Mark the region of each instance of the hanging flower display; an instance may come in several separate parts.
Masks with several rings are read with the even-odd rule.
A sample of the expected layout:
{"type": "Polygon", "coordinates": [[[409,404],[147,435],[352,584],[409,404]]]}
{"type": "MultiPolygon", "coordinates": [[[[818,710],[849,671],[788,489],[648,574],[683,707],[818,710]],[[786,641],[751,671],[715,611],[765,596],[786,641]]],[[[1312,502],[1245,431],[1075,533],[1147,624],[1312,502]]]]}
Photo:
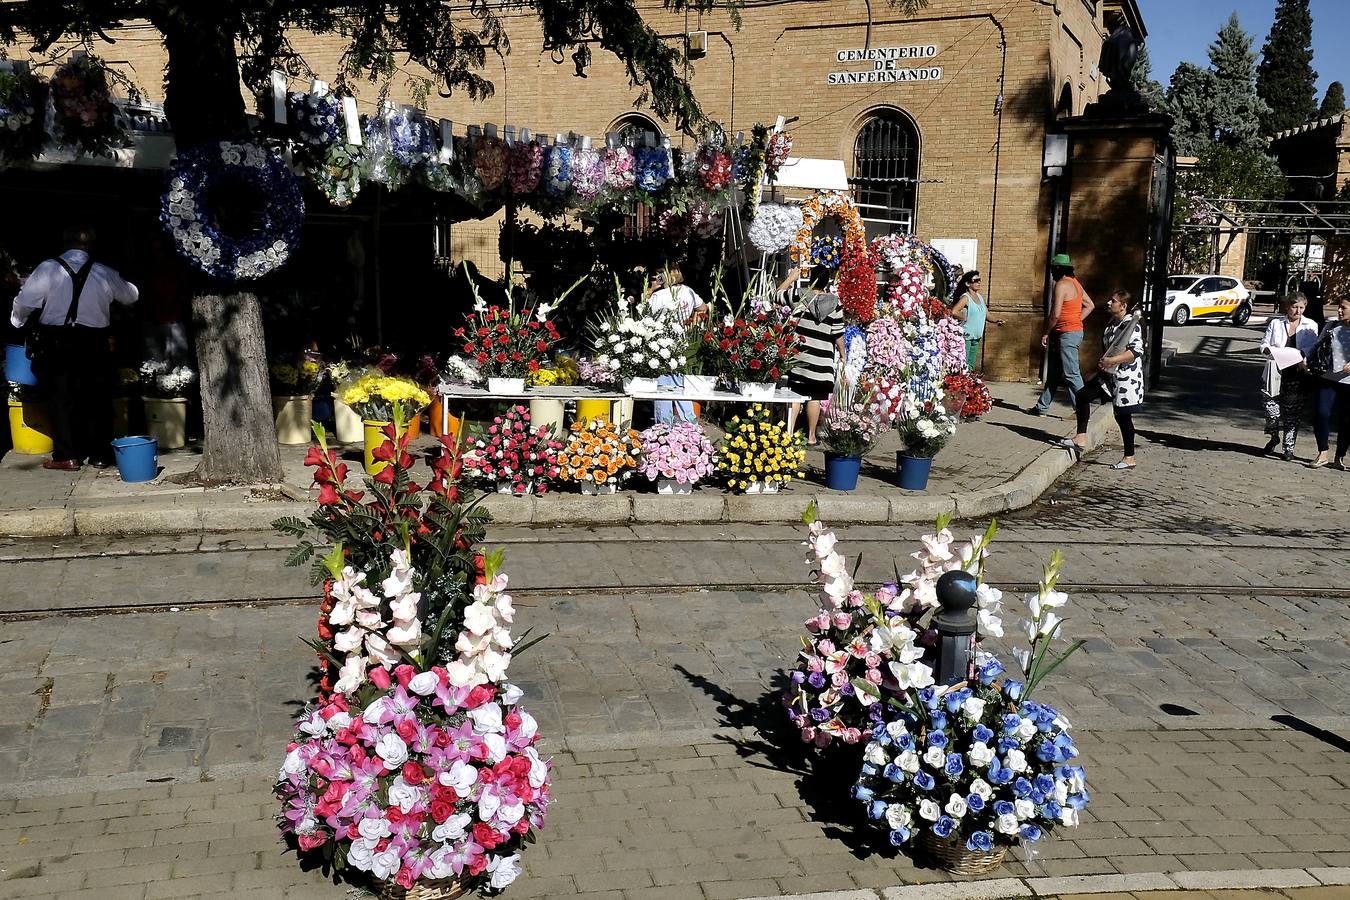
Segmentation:
{"type": "Polygon", "coordinates": [[[802,226],[802,213],[800,208],[794,205],[782,204],[762,204],[756,212],[748,231],[748,239],[760,252],[772,254],[780,252],[788,247],[802,226]]]}
{"type": "Polygon", "coordinates": [[[389,131],[391,152],[400,165],[409,170],[415,170],[424,166],[437,156],[438,148],[431,125],[420,111],[403,110],[389,117],[389,131]]]}
{"type": "Polygon", "coordinates": [[[875,276],[875,263],[873,255],[864,241],[846,240],[841,259],[838,291],[846,318],[865,324],[875,318],[877,309],[877,286],[875,276]]]}
{"type": "Polygon", "coordinates": [[[732,172],[731,160],[728,154],[720,148],[712,145],[708,145],[701,148],[696,157],[697,172],[703,188],[710,193],[720,193],[730,184],[732,172]]]}
{"type": "Polygon", "coordinates": [[[642,147],[637,149],[635,182],[639,188],[650,193],[659,191],[670,178],[671,157],[669,148],[663,147],[642,147]]]}
{"type": "Polygon", "coordinates": [[[604,176],[605,188],[615,192],[628,190],[634,186],[636,179],[636,160],[632,149],[626,146],[606,150],[604,156],[604,176]]]}
{"type": "Polygon", "coordinates": [[[125,133],[118,121],[105,66],[93,56],[83,55],[72,59],[57,69],[50,86],[54,121],[54,135],[60,143],[93,155],[106,155],[114,148],[125,145],[125,133]]]}
{"type": "Polygon", "coordinates": [[[772,181],[786,162],[791,152],[793,145],[793,138],[791,134],[786,132],[777,132],[769,137],[765,152],[765,173],[772,181]]]}
{"type": "Polygon", "coordinates": [[[45,105],[44,86],[41,80],[28,69],[14,71],[0,71],[0,164],[30,161],[40,155],[47,139],[44,124],[44,115],[40,112],[45,105]]]}
{"type": "Polygon", "coordinates": [[[375,116],[365,118],[363,126],[364,149],[362,155],[362,175],[369,180],[385,185],[395,191],[406,182],[409,174],[393,152],[389,118],[382,112],[375,116]]]}
{"type": "Polygon", "coordinates": [[[578,199],[584,203],[590,203],[600,195],[605,185],[605,172],[604,161],[600,152],[595,149],[583,149],[574,153],[571,174],[571,186],[578,199]]]}
{"type": "Polygon", "coordinates": [[[477,142],[474,150],[473,161],[474,169],[484,189],[489,192],[497,190],[505,180],[509,172],[509,158],[507,146],[501,138],[494,136],[486,136],[477,142]]]}
{"type": "Polygon", "coordinates": [[[836,269],[840,266],[842,241],[838,237],[827,235],[814,237],[811,244],[810,265],[814,267],[822,267],[830,269],[836,269]]]}
{"type": "Polygon", "coordinates": [[[258,145],[222,142],[180,152],[169,171],[169,189],[162,197],[160,218],[180,253],[204,273],[232,281],[258,279],[285,264],[298,244],[305,206],[297,180],[283,160],[258,145]],[[259,205],[258,228],[246,236],[225,234],[219,220],[219,210],[211,209],[210,202],[229,201],[243,192],[259,205]]]}
{"type": "Polygon", "coordinates": [[[330,94],[320,95],[309,93],[293,92],[287,95],[287,110],[295,141],[302,147],[320,157],[332,146],[339,142],[341,135],[341,110],[339,100],[330,94]]]}
{"type": "Polygon", "coordinates": [[[878,237],[872,241],[872,249],[877,255],[879,274],[885,279],[893,282],[904,271],[906,266],[918,266],[924,276],[924,286],[937,297],[951,299],[956,287],[956,278],[946,257],[925,241],[913,235],[897,233],[878,237]]]}
{"type": "Polygon", "coordinates": [[[532,141],[527,143],[517,143],[510,151],[509,185],[513,194],[520,195],[532,193],[538,189],[544,167],[545,149],[536,142],[532,141]]]}
{"type": "Polygon", "coordinates": [[[689,226],[695,236],[701,239],[708,239],[718,236],[722,230],[724,219],[724,214],[705,201],[698,201],[691,204],[687,211],[689,226]]]}
{"type": "Polygon", "coordinates": [[[841,226],[845,247],[853,243],[866,244],[864,223],[851,197],[840,191],[815,192],[801,204],[803,222],[791,246],[793,261],[804,271],[809,270],[812,233],[823,218],[830,217],[836,219],[841,226]]]}
{"type": "Polygon", "coordinates": [[[549,148],[546,171],[546,189],[549,195],[556,197],[563,197],[571,190],[573,152],[571,147],[564,144],[556,144],[549,148]]]}
{"type": "Polygon", "coordinates": [[[320,164],[310,168],[308,174],[318,190],[335,206],[342,208],[349,206],[360,192],[362,185],[361,173],[362,165],[361,148],[337,142],[327,150],[320,164]]]}

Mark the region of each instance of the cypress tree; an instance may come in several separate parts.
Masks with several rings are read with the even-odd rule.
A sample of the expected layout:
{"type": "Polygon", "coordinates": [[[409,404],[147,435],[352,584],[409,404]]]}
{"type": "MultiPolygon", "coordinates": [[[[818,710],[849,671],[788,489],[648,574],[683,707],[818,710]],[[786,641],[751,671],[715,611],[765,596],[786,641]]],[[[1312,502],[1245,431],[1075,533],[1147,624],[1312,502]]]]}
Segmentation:
{"type": "Polygon", "coordinates": [[[1257,92],[1269,109],[1261,118],[1262,131],[1268,136],[1283,130],[1303,125],[1316,115],[1316,73],[1312,67],[1312,20],[1308,0],[1279,0],[1271,29],[1262,51],[1262,58],[1257,75],[1257,92]]]}
{"type": "Polygon", "coordinates": [[[1218,34],[1216,42],[1209,47],[1209,57],[1214,78],[1212,133],[1215,139],[1230,146],[1258,148],[1262,145],[1260,124],[1271,111],[1258,94],[1255,85],[1256,71],[1252,37],[1241,27],[1237,14],[1233,13],[1218,34]]]}
{"type": "Polygon", "coordinates": [[[1171,77],[1166,96],[1166,109],[1173,116],[1172,137],[1176,152],[1183,156],[1196,156],[1213,143],[1214,131],[1214,106],[1215,79],[1212,72],[1184,61],[1176,69],[1171,77]]]}
{"type": "Polygon", "coordinates": [[[1340,81],[1332,81],[1325,92],[1317,118],[1325,118],[1338,115],[1346,110],[1346,100],[1343,86],[1340,81]]]}

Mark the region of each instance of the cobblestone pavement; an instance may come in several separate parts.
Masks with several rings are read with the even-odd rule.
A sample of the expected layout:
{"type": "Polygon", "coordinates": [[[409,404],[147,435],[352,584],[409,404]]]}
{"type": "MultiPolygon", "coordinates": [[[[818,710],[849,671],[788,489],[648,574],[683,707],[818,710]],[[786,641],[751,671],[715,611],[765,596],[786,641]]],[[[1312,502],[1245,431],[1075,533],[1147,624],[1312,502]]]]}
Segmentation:
{"type": "MultiPolygon", "coordinates": [[[[1344,473],[1299,469],[1245,452],[1261,442],[1232,361],[1182,358],[1154,398],[1136,472],[1112,473],[1110,448],[1081,466],[1035,508],[1006,522],[989,573],[996,585],[1029,584],[1052,547],[1065,546],[1073,598],[1068,629],[1089,642],[1046,690],[1075,723],[1095,796],[1084,826],[1048,841],[1034,860],[1009,860],[996,879],[1122,876],[1093,886],[1128,896],[1151,887],[1190,887],[1334,885],[1238,898],[1293,896],[1303,900],[1350,897],[1350,851],[1350,567],[1345,552],[1344,473]],[[1232,382],[1232,400],[1196,401],[1232,382]]],[[[815,770],[781,731],[772,692],[813,602],[804,590],[799,528],[494,530],[519,591],[520,623],[553,635],[513,667],[555,755],[558,804],[512,895],[523,897],[737,898],[847,890],[831,900],[877,900],[883,889],[950,879],[861,840],[835,773],[815,770]]],[[[15,542],[0,547],[0,642],[8,664],[0,670],[0,898],[340,897],[317,873],[301,873],[276,842],[269,785],[294,713],[312,692],[300,636],[312,632],[313,603],[194,606],[188,601],[309,596],[300,573],[277,573],[279,543],[256,534],[146,542],[15,542]],[[49,607],[135,607],[159,610],[67,616],[33,614],[49,607]]],[[[918,529],[858,527],[840,530],[845,552],[863,557],[859,578],[880,581],[911,548],[918,529]]],[[[1077,882],[1035,882],[1040,896],[1073,891],[1077,882]]]]}

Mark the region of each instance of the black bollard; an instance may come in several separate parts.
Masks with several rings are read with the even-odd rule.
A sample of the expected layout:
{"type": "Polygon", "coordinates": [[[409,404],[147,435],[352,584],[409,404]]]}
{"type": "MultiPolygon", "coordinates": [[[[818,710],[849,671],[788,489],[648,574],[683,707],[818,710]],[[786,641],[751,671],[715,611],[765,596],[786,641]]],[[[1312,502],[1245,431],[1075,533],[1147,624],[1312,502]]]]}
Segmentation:
{"type": "Polygon", "coordinates": [[[939,685],[949,686],[968,680],[971,661],[972,639],[977,627],[977,615],[975,610],[978,581],[974,575],[963,571],[951,571],[940,576],[935,589],[942,609],[934,621],[939,636],[939,641],[935,679],[939,685]]]}

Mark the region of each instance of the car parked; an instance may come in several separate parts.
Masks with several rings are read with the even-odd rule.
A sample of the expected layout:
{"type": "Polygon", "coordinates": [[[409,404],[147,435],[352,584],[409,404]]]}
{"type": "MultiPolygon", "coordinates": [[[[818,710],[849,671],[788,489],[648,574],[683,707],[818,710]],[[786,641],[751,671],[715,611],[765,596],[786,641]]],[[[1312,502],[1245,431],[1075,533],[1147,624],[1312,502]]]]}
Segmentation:
{"type": "Polygon", "coordinates": [[[1179,326],[1187,324],[1192,318],[1229,318],[1235,326],[1245,325],[1252,313],[1251,293],[1238,279],[1227,276],[1200,274],[1168,276],[1166,296],[1165,319],[1179,326]]]}

